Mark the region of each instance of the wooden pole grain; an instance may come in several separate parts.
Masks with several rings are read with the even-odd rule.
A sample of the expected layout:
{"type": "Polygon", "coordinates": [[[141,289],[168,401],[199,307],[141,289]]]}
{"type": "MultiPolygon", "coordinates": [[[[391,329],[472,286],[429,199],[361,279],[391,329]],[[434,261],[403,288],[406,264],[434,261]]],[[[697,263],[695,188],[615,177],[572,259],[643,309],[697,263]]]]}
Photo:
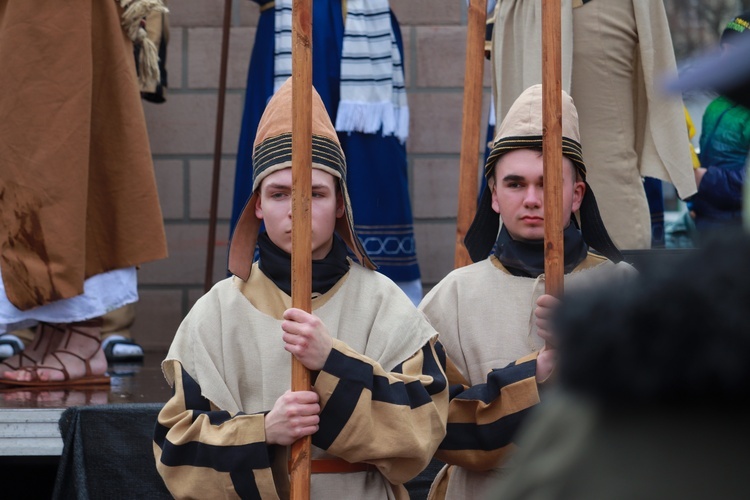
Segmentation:
{"type": "Polygon", "coordinates": [[[561,298],[563,291],[564,261],[562,206],[562,75],[561,52],[561,0],[543,0],[542,5],[542,80],[544,191],[544,215],[545,293],[561,298]]]}
{"type": "Polygon", "coordinates": [[[221,156],[226,89],[228,58],[229,40],[232,0],[225,0],[222,30],[222,38],[220,60],[219,82],[214,147],[210,204],[209,225],[204,280],[204,292],[208,292],[213,285],[213,268],[215,251],[219,185],[221,164],[221,156]]]}
{"type": "Polygon", "coordinates": [[[478,178],[483,88],[484,52],[487,0],[471,0],[468,7],[467,40],[463,105],[462,129],[459,170],[459,186],[457,224],[455,248],[454,267],[458,268],[472,263],[464,243],[464,239],[476,213],[478,194],[478,178]]]}
{"type": "MultiPolygon", "coordinates": [[[[292,184],[292,232],[291,279],[292,307],[311,312],[312,252],[311,200],[312,180],[312,23],[311,0],[294,0],[292,6],[292,184]]],[[[306,436],[293,443],[291,448],[290,477],[291,487],[290,500],[308,500],[310,496],[311,452],[311,436],[306,436]]],[[[296,358],[292,356],[292,391],[309,391],[311,386],[310,373],[296,358]]]]}

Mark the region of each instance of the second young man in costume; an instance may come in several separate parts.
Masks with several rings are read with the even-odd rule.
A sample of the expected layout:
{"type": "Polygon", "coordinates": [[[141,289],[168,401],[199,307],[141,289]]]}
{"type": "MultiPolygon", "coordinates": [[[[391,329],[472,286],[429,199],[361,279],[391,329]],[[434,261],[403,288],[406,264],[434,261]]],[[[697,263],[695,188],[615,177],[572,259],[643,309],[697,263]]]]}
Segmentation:
{"type": "MultiPolygon", "coordinates": [[[[514,447],[513,440],[516,428],[530,408],[539,402],[540,363],[545,339],[549,341],[545,319],[557,300],[544,293],[544,219],[541,104],[541,85],[535,85],[524,91],[509,110],[499,129],[485,168],[487,182],[476,217],[464,241],[475,263],[452,272],[430,291],[419,307],[437,330],[451,364],[446,371],[451,385],[451,400],[446,437],[435,456],[453,467],[442,470],[432,487],[430,498],[481,498],[489,481],[502,473],[502,461],[514,447]],[[541,306],[547,313],[534,312],[541,306]]],[[[622,259],[602,223],[592,191],[586,182],[586,168],[582,157],[577,113],[570,96],[563,93],[563,196],[565,283],[566,289],[632,272],[628,264],[614,264],[622,259]],[[581,230],[573,217],[576,212],[580,214],[581,230]]]]}
{"type": "MultiPolygon", "coordinates": [[[[589,167],[587,181],[596,191],[599,198],[601,215],[613,240],[621,249],[650,249],[652,239],[651,218],[643,178],[654,178],[673,184],[680,198],[685,199],[695,193],[696,188],[688,151],[683,145],[689,140],[684,126],[683,105],[679,96],[666,96],[659,91],[659,78],[678,72],[663,1],[643,0],[561,0],[562,85],[578,103],[580,127],[589,167]]],[[[512,103],[528,87],[542,81],[541,32],[541,2],[528,0],[504,0],[497,3],[492,46],[493,88],[498,124],[503,120],[512,103]]]]}

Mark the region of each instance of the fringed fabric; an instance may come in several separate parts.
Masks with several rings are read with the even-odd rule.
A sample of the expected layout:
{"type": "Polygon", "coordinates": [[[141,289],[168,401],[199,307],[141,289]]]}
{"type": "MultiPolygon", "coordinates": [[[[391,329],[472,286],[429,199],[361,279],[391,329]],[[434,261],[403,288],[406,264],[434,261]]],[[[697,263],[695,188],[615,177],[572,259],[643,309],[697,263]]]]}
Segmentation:
{"type": "Polygon", "coordinates": [[[140,46],[138,65],[139,84],[142,88],[158,85],[161,77],[159,67],[159,61],[158,50],[154,42],[148,38],[145,23],[146,16],[154,12],[169,12],[163,0],[116,0],[123,9],[121,25],[134,44],[140,46]]]}
{"type": "MultiPolygon", "coordinates": [[[[336,130],[340,132],[361,132],[371,134],[380,133],[384,136],[395,135],[402,143],[408,138],[409,112],[405,88],[403,63],[391,22],[388,0],[348,0],[341,61],[340,98],[335,124],[336,130]]],[[[277,0],[275,6],[274,88],[278,89],[291,75],[291,52],[292,0],[277,0]]]]}

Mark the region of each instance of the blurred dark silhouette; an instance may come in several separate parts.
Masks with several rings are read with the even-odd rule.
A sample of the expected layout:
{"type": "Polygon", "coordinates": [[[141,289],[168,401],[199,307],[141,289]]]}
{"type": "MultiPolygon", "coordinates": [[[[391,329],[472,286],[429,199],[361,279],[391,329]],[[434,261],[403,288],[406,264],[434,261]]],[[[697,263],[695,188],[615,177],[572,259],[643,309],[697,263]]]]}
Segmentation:
{"type": "Polygon", "coordinates": [[[674,92],[681,92],[699,89],[715,91],[729,98],[746,107],[750,108],[750,37],[744,37],[744,40],[737,41],[735,50],[721,58],[720,49],[695,60],[684,74],[667,83],[667,89],[674,92]]]}
{"type": "Polygon", "coordinates": [[[520,449],[506,477],[491,498],[516,499],[663,499],[746,498],[750,487],[750,430],[748,426],[750,390],[750,236],[740,231],[726,231],[706,242],[703,247],[676,260],[672,265],[649,269],[624,287],[567,297],[556,322],[559,339],[558,385],[555,396],[540,405],[519,436],[520,449]]]}

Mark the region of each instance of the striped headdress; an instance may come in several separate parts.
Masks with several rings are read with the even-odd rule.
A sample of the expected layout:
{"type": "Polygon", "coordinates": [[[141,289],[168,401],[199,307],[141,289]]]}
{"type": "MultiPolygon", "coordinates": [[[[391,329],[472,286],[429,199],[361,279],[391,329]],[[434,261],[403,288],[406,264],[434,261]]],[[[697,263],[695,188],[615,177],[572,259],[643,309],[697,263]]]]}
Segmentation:
{"type": "MultiPolygon", "coordinates": [[[[622,256],[610,238],[601,218],[594,194],[586,180],[586,166],[583,159],[580,136],[577,111],[570,95],[563,91],[562,108],[562,154],[571,160],[586,186],[579,213],[583,238],[588,245],[615,262],[622,260],[622,256]]],[[[542,150],[543,139],[542,108],[542,86],[538,84],[527,88],[514,102],[499,127],[492,148],[485,165],[485,178],[490,181],[499,158],[507,152],[518,149],[542,150]]],[[[465,245],[473,261],[482,260],[488,256],[496,240],[500,227],[499,215],[492,209],[492,183],[488,182],[484,190],[474,219],[465,237],[465,245]]]]}
{"type": "MultiPolygon", "coordinates": [[[[274,95],[269,102],[260,120],[254,145],[253,162],[253,193],[243,209],[232,237],[229,254],[229,271],[244,280],[248,279],[261,222],[255,214],[255,207],[259,194],[259,188],[262,180],[272,173],[292,166],[292,82],[290,77],[274,95]]],[[[336,220],[336,231],[362,265],[372,269],[376,268],[361,243],[354,229],[352,209],[346,182],[346,161],[337,136],[320,95],[312,88],[312,168],[323,170],[336,178],[345,204],[345,216],[336,220]]]]}

